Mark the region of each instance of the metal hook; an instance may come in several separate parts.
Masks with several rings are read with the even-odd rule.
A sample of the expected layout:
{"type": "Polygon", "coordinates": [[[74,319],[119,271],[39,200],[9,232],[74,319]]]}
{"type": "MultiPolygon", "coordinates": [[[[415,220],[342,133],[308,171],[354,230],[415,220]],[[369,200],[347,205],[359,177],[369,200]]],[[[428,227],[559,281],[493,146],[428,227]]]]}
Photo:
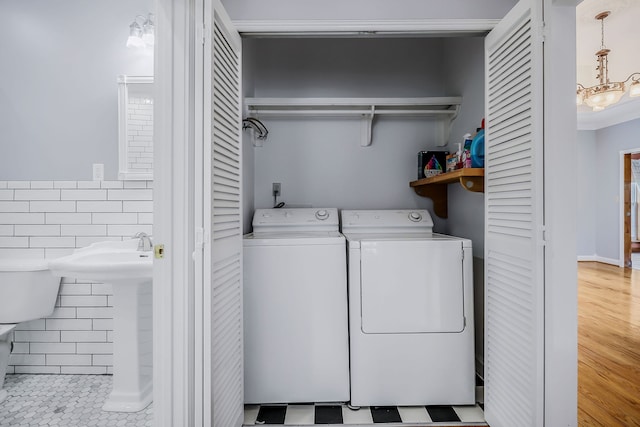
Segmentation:
{"type": "Polygon", "coordinates": [[[260,120],[250,117],[246,117],[248,118],[243,119],[242,124],[243,130],[248,129],[252,130],[252,141],[254,147],[258,146],[262,146],[262,141],[266,139],[268,134],[268,130],[264,124],[260,120]]]}

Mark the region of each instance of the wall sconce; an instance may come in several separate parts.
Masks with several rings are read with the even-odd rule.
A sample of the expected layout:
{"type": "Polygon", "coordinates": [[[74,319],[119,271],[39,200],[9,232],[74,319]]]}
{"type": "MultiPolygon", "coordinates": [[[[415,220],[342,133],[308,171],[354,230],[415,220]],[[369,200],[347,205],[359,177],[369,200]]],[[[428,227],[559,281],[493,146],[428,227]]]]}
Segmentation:
{"type": "Polygon", "coordinates": [[[150,12],[146,18],[142,15],[137,15],[133,22],[130,25],[130,34],[127,40],[126,46],[129,48],[152,48],[155,42],[155,38],[154,34],[155,30],[155,26],[153,20],[153,14],[150,12]]]}

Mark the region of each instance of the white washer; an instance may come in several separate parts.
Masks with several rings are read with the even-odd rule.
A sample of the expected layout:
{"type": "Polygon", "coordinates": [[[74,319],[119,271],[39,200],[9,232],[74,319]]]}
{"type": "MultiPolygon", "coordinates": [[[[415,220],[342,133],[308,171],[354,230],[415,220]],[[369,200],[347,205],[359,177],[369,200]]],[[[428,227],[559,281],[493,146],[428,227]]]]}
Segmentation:
{"type": "Polygon", "coordinates": [[[475,404],[472,244],[470,240],[432,233],[433,222],[427,210],[408,210],[346,211],[342,212],[342,230],[348,242],[351,385],[351,405],[359,406],[475,404]]]}
{"type": "Polygon", "coordinates": [[[339,218],[337,209],[257,209],[254,215],[253,233],[244,236],[244,339],[245,367],[245,404],[305,402],[340,402],[349,400],[348,322],[345,239],[339,232],[339,218]]]}

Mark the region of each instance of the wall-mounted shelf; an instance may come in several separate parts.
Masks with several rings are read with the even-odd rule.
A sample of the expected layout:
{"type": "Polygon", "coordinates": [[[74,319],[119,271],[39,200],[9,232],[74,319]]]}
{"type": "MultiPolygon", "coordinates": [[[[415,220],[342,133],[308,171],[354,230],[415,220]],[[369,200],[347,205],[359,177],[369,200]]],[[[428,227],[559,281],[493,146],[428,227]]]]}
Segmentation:
{"type": "Polygon", "coordinates": [[[448,214],[448,184],[458,182],[468,191],[477,192],[484,192],[484,168],[464,168],[450,172],[410,182],[410,185],[418,195],[425,197],[431,198],[433,202],[434,213],[441,218],[447,218],[448,214]]]}
{"type": "Polygon", "coordinates": [[[437,123],[436,130],[436,145],[440,146],[447,145],[451,124],[457,115],[462,101],[462,97],[423,97],[421,98],[245,98],[245,107],[249,116],[262,117],[294,117],[298,116],[325,117],[353,117],[361,120],[361,146],[370,146],[372,138],[372,128],[373,120],[376,115],[399,116],[414,116],[435,118],[437,123]]]}

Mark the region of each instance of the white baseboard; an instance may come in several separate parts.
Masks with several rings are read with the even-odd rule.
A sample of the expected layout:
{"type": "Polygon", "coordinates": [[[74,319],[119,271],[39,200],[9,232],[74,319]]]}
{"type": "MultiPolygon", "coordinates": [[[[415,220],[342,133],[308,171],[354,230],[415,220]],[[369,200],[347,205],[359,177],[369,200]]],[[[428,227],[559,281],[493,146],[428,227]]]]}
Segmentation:
{"type": "Polygon", "coordinates": [[[603,263],[609,264],[617,266],[620,266],[620,261],[617,259],[613,259],[604,257],[596,256],[596,261],[603,263]]]}
{"type": "Polygon", "coordinates": [[[596,255],[591,255],[589,256],[577,256],[577,261],[580,262],[584,261],[585,262],[599,262],[613,265],[618,266],[620,266],[620,261],[617,259],[615,259],[603,257],[596,255]]]}

